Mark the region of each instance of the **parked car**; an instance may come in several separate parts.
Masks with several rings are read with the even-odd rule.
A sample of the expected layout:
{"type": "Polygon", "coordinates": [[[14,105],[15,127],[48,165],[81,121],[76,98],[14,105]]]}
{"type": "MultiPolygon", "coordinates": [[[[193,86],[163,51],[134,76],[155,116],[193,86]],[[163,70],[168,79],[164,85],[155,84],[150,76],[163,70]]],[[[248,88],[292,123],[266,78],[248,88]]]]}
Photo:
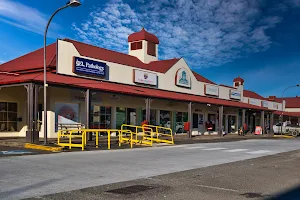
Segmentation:
{"type": "Polygon", "coordinates": [[[273,128],[274,134],[279,134],[281,133],[290,135],[296,137],[296,136],[300,136],[300,126],[295,125],[291,125],[291,122],[289,121],[285,121],[287,122],[281,122],[274,125],[273,128]]]}

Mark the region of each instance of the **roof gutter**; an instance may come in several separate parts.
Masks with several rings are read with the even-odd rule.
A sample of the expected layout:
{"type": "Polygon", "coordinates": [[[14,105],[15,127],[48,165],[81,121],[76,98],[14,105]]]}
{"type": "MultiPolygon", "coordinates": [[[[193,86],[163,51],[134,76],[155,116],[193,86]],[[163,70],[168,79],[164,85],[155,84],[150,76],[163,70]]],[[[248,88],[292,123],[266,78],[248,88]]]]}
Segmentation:
{"type": "Polygon", "coordinates": [[[10,72],[0,71],[0,74],[10,75],[19,76],[20,74],[10,72]]]}

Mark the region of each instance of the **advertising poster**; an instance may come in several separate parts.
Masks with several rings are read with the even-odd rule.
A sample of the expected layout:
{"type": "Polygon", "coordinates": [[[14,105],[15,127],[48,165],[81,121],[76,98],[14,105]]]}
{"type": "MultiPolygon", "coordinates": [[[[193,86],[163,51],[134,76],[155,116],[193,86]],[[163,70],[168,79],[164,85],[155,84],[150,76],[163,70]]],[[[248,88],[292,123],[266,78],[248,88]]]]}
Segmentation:
{"type": "Polygon", "coordinates": [[[55,110],[56,128],[55,126],[56,132],[58,129],[58,125],[61,124],[75,124],[79,123],[79,106],[78,104],[66,103],[55,103],[55,110]]]}

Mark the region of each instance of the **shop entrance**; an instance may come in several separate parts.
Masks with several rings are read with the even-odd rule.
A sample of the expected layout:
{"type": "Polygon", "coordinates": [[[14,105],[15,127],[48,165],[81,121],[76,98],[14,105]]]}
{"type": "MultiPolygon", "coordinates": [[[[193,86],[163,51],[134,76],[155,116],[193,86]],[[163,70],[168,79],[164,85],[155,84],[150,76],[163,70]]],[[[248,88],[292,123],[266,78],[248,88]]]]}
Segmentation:
{"type": "Polygon", "coordinates": [[[233,133],[237,131],[237,117],[234,115],[228,115],[228,120],[227,125],[228,129],[228,133],[233,133]]]}
{"type": "Polygon", "coordinates": [[[203,134],[204,132],[204,114],[202,113],[193,113],[193,121],[192,132],[194,133],[196,132],[198,134],[203,134]]]}

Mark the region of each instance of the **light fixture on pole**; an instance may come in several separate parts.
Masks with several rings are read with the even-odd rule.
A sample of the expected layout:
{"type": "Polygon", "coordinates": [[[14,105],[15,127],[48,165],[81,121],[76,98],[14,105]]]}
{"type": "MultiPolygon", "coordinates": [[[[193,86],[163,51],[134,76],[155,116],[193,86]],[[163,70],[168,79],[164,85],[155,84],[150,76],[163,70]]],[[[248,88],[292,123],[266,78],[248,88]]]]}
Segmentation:
{"type": "Polygon", "coordinates": [[[80,0],[70,0],[66,5],[56,10],[52,15],[47,23],[44,35],[44,87],[43,85],[44,91],[44,122],[43,120],[44,126],[44,143],[46,146],[47,142],[47,85],[47,80],[46,57],[46,39],[49,25],[54,16],[60,11],[70,6],[71,7],[77,7],[81,5],[80,0]]]}
{"type": "Polygon", "coordinates": [[[300,84],[298,84],[296,85],[290,86],[285,89],[282,95],[282,106],[281,121],[281,134],[282,136],[283,119],[284,115],[283,117],[284,109],[284,103],[286,103],[284,99],[283,100],[284,94],[288,89],[295,87],[300,87],[300,84]]]}

